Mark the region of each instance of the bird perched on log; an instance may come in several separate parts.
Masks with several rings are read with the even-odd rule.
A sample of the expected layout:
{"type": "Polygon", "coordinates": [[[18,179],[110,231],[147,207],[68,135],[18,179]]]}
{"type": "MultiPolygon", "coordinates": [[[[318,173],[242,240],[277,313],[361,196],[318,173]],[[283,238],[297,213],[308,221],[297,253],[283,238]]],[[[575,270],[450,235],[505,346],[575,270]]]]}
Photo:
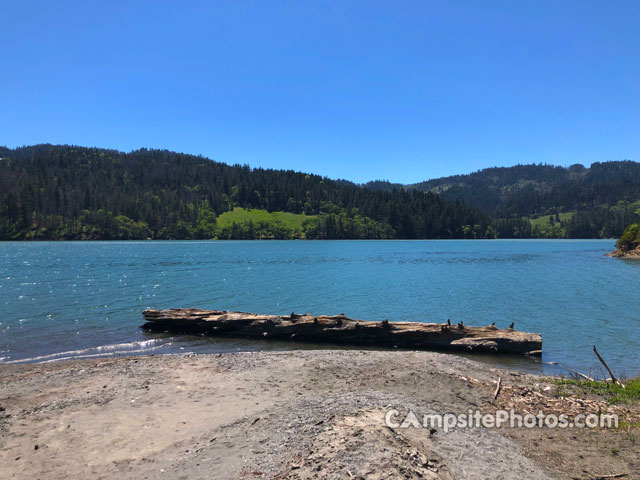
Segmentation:
{"type": "Polygon", "coordinates": [[[388,318],[386,319],[381,322],[381,324],[382,328],[387,329],[390,327],[388,318]]]}
{"type": "Polygon", "coordinates": [[[495,327],[495,322],[493,322],[489,325],[492,327],[495,327]]]}
{"type": "Polygon", "coordinates": [[[514,329],[514,322],[512,322],[509,327],[509,329],[514,329]]]}
{"type": "Polygon", "coordinates": [[[448,326],[451,326],[451,321],[449,318],[447,321],[448,326]]]}
{"type": "Polygon", "coordinates": [[[464,328],[463,321],[461,321],[457,324],[458,328],[458,329],[463,330],[464,330],[464,328]]]}

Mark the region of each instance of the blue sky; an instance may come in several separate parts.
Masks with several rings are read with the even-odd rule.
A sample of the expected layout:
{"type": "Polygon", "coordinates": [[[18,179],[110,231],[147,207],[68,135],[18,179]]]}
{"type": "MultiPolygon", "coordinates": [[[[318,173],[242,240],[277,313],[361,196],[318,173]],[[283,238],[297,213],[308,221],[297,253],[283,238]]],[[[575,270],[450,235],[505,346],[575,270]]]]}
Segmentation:
{"type": "Polygon", "coordinates": [[[11,147],[44,142],[106,147],[127,151],[141,147],[162,148],[203,155],[226,163],[300,170],[359,182],[380,178],[406,183],[493,166],[543,162],[562,165],[624,159],[640,160],[640,2],[636,1],[352,1],[113,1],[0,1],[0,143],[11,147]]]}

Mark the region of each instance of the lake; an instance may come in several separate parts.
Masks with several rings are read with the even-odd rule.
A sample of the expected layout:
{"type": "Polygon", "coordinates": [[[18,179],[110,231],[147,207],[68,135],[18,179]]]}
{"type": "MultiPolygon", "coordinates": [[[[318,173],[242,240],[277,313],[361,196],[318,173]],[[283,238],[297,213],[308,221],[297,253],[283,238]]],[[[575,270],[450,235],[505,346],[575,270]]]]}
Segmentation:
{"type": "MultiPolygon", "coordinates": [[[[554,361],[596,375],[601,371],[591,349],[594,344],[616,373],[631,375],[640,373],[640,262],[603,257],[615,246],[612,240],[452,240],[444,241],[171,241],[111,242],[0,242],[0,362],[45,361],[102,356],[196,352],[202,353],[292,348],[289,343],[151,334],[140,329],[143,308],[195,307],[277,314],[304,312],[319,314],[344,313],[353,318],[370,320],[456,322],[461,320],[468,325],[496,325],[504,329],[513,321],[516,329],[543,333],[544,362],[554,361]]],[[[542,366],[533,358],[473,356],[499,365],[561,374],[560,367],[542,366]]]]}

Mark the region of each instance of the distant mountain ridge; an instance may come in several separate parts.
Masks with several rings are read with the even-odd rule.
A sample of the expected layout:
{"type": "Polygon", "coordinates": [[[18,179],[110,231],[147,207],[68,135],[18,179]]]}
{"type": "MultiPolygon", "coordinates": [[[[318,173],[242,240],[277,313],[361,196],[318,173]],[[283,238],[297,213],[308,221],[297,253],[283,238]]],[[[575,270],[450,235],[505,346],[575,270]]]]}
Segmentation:
{"type": "Polygon", "coordinates": [[[585,210],[604,205],[613,205],[621,201],[631,202],[640,200],[640,163],[626,160],[593,163],[589,168],[579,164],[568,167],[545,165],[518,165],[511,167],[496,167],[484,169],[467,175],[459,175],[429,180],[408,186],[408,187],[438,194],[451,201],[463,201],[489,214],[500,217],[542,215],[557,211],[585,210]]]}
{"type": "Polygon", "coordinates": [[[640,163],[625,160],[620,161],[597,162],[588,167],[578,164],[567,167],[537,164],[487,168],[470,174],[438,178],[408,185],[402,185],[384,181],[367,182],[364,186],[377,191],[410,190],[415,189],[439,195],[445,199],[454,202],[463,202],[491,216],[498,237],[575,238],[618,238],[627,224],[640,221],[640,163]],[[528,219],[530,224],[513,222],[518,219],[528,219]]]}

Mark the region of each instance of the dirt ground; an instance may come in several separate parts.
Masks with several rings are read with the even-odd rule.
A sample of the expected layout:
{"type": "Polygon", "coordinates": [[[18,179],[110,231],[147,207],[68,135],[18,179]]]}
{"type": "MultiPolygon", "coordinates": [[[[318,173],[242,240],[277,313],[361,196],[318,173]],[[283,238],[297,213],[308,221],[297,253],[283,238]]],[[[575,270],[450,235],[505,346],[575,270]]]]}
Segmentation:
{"type": "Polygon", "coordinates": [[[437,428],[388,428],[384,416],[390,409],[417,414],[483,412],[514,408],[517,412],[567,410],[570,414],[614,411],[631,423],[638,421],[637,406],[611,408],[604,402],[559,397],[557,387],[544,378],[493,369],[483,364],[452,355],[427,352],[325,351],[266,352],[207,355],[154,356],[24,365],[0,365],[0,479],[260,479],[486,479],[593,479],[628,473],[627,478],[640,478],[640,430],[624,427],[616,429],[485,428],[455,429],[448,432],[437,428]],[[502,385],[497,400],[493,400],[498,376],[502,385]]]}

